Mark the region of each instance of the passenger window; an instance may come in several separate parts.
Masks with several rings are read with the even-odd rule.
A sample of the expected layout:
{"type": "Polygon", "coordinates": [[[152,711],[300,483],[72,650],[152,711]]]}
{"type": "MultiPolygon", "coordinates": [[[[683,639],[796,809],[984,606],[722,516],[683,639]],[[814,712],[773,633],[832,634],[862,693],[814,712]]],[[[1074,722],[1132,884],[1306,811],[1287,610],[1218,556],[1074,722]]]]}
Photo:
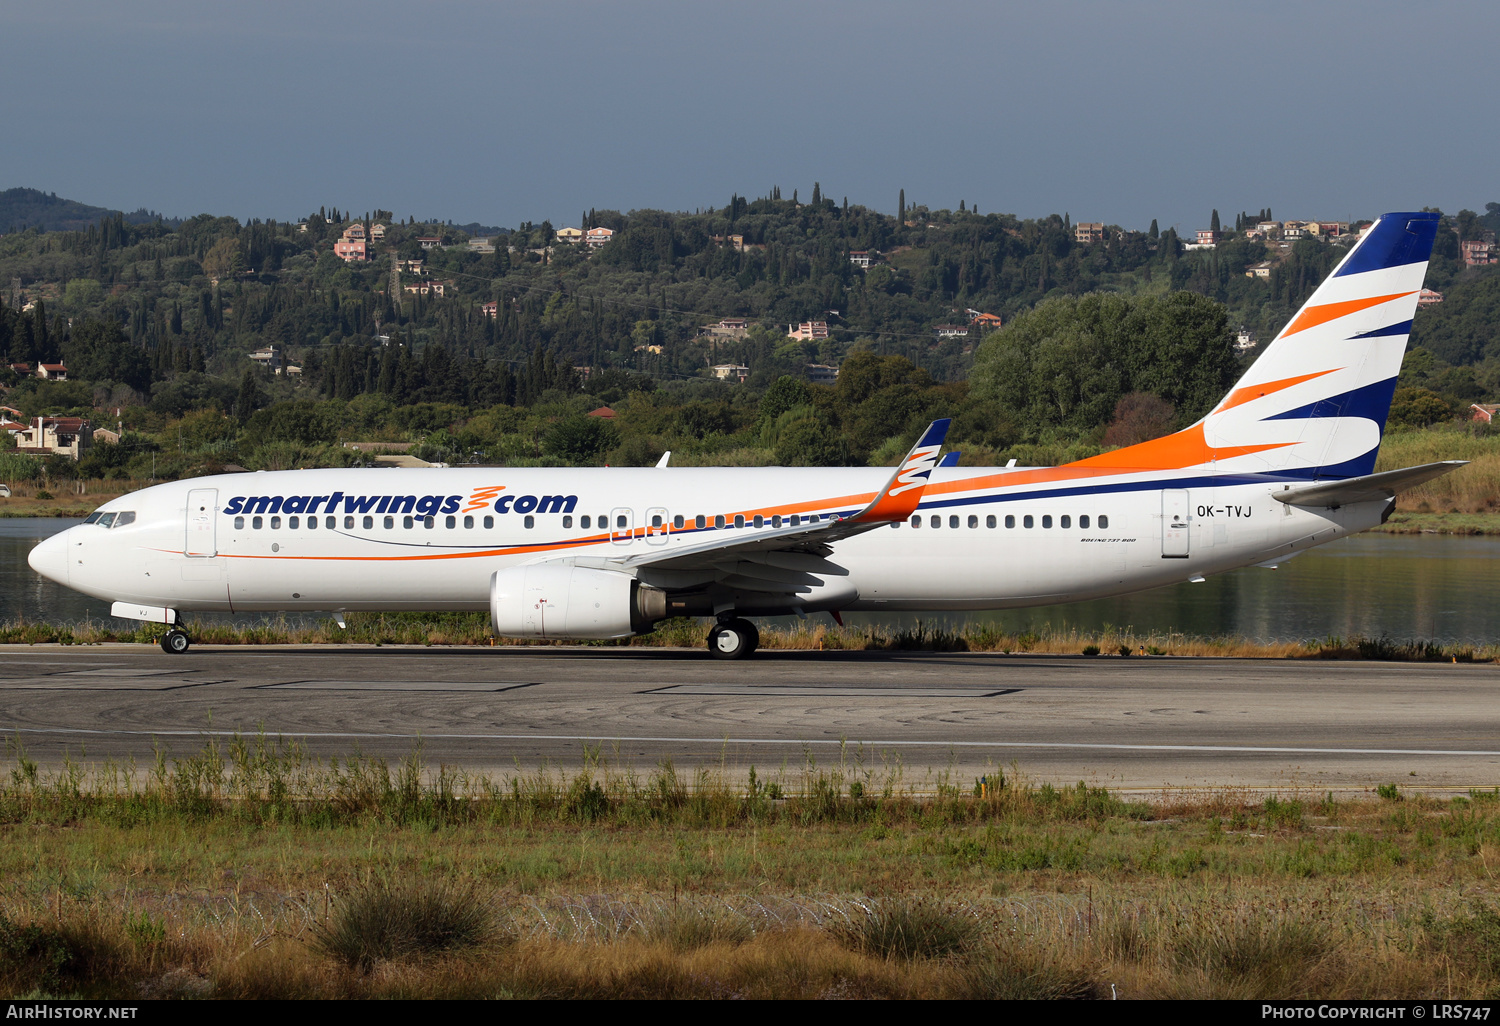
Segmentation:
{"type": "Polygon", "coordinates": [[[471,514],[464,517],[464,529],[472,529],[474,526],[474,519],[471,514]]]}
{"type": "Polygon", "coordinates": [[[1071,527],[1071,518],[1067,515],[1060,516],[1059,526],[1063,529],[1067,529],[1071,527]]]}
{"type": "Polygon", "coordinates": [[[580,517],[580,527],[584,529],[590,528],[591,524],[591,516],[585,515],[580,517]]]}
{"type": "Polygon", "coordinates": [[[725,525],[725,519],[723,515],[716,515],[714,519],[714,527],[717,529],[722,529],[725,525]]]}
{"type": "Polygon", "coordinates": [[[523,522],[525,529],[530,529],[534,528],[535,520],[534,515],[526,515],[523,522]]]}
{"type": "Polygon", "coordinates": [[[659,515],[653,515],[651,525],[654,528],[661,528],[663,525],[663,518],[659,515]]]}
{"type": "Polygon", "coordinates": [[[1081,529],[1088,529],[1090,525],[1090,517],[1087,515],[1081,515],[1079,519],[1079,525],[1081,529]]]}
{"type": "Polygon", "coordinates": [[[412,516],[404,514],[402,523],[403,529],[411,529],[414,525],[414,520],[412,516]]]}
{"type": "Polygon", "coordinates": [[[600,530],[604,530],[608,528],[609,522],[607,515],[599,515],[597,518],[597,525],[600,530]]]}
{"type": "Polygon", "coordinates": [[[779,529],[782,525],[782,517],[779,515],[773,515],[771,522],[773,528],[779,529]]]}
{"type": "Polygon", "coordinates": [[[1042,527],[1045,529],[1050,529],[1053,525],[1051,515],[1044,515],[1042,518],[1042,527]]]}
{"type": "Polygon", "coordinates": [[[997,525],[997,519],[995,515],[991,514],[986,517],[986,527],[993,530],[997,525]]]}
{"type": "Polygon", "coordinates": [[[617,516],[616,521],[616,528],[626,528],[628,525],[628,519],[626,515],[622,514],[617,516]]]}
{"type": "MultiPolygon", "coordinates": [[[[329,530],[334,530],[337,525],[337,517],[329,515],[325,519],[325,528],[329,530]]],[[[351,521],[348,526],[352,527],[352,517],[348,519],[351,521]]]]}
{"type": "Polygon", "coordinates": [[[457,520],[455,516],[450,515],[445,518],[445,526],[449,529],[454,529],[457,525],[457,520]]]}
{"type": "Polygon", "coordinates": [[[1025,515],[1023,518],[1023,527],[1027,529],[1032,529],[1034,526],[1034,517],[1031,515],[1025,515]]]}
{"type": "Polygon", "coordinates": [[[1014,515],[1005,515],[1005,527],[1008,529],[1012,529],[1015,527],[1016,523],[1014,515]]]}
{"type": "Polygon", "coordinates": [[[743,528],[745,525],[745,516],[736,514],[734,518],[734,524],[735,528],[743,528]]]}
{"type": "Polygon", "coordinates": [[[252,529],[259,530],[263,528],[263,518],[260,516],[255,516],[252,520],[252,529]]]}
{"type": "Polygon", "coordinates": [[[296,516],[293,516],[288,519],[288,528],[294,530],[299,528],[300,524],[300,518],[296,516]]]}
{"type": "Polygon", "coordinates": [[[1109,525],[1109,519],[1107,515],[1100,515],[1098,518],[1098,525],[1100,530],[1108,529],[1109,525]]]}
{"type": "MultiPolygon", "coordinates": [[[[374,518],[371,516],[365,516],[362,523],[363,529],[368,530],[373,529],[374,525],[374,518]]],[[[352,528],[352,524],[348,525],[352,528]]],[[[347,519],[352,520],[352,517],[347,519]]]]}
{"type": "Polygon", "coordinates": [[[573,518],[570,516],[564,516],[562,522],[563,529],[571,529],[573,525],[573,518]]]}
{"type": "Polygon", "coordinates": [[[388,530],[394,529],[395,525],[394,517],[390,515],[386,515],[383,519],[383,527],[388,530]]]}
{"type": "Polygon", "coordinates": [[[707,525],[706,517],[703,515],[697,515],[694,522],[696,529],[701,530],[705,529],[707,525]]]}
{"type": "Polygon", "coordinates": [[[275,530],[280,529],[281,525],[281,518],[278,516],[272,516],[270,522],[270,529],[275,530]]]}
{"type": "Polygon", "coordinates": [[[910,520],[911,526],[914,528],[920,528],[922,525],[922,519],[920,515],[913,515],[910,520]]]}
{"type": "Polygon", "coordinates": [[[762,515],[755,515],[753,519],[753,527],[758,528],[764,527],[764,519],[762,515]]]}
{"type": "Polygon", "coordinates": [[[932,515],[930,518],[930,526],[934,528],[940,528],[942,523],[942,518],[938,515],[932,515]]]}
{"type": "Polygon", "coordinates": [[[800,526],[801,520],[800,515],[794,514],[790,517],[790,522],[791,526],[800,526]]]}
{"type": "Polygon", "coordinates": [[[485,516],[483,519],[483,528],[488,530],[494,528],[494,520],[493,516],[485,516]]]}
{"type": "Polygon", "coordinates": [[[435,529],[435,516],[429,515],[423,518],[423,525],[425,529],[435,529]]]}
{"type": "Polygon", "coordinates": [[[136,518],[136,514],[130,511],[122,512],[116,514],[113,527],[118,528],[133,523],[136,518]]]}
{"type": "Polygon", "coordinates": [[[810,524],[815,524],[820,523],[821,515],[817,514],[809,515],[807,519],[810,524]]]}
{"type": "Polygon", "coordinates": [[[684,528],[685,524],[685,518],[681,515],[674,516],[673,525],[674,529],[680,530],[684,528]]]}
{"type": "Polygon", "coordinates": [[[978,515],[970,515],[968,518],[968,527],[975,530],[979,525],[978,515]]]}
{"type": "Polygon", "coordinates": [[[952,515],[949,519],[949,527],[955,529],[960,526],[960,517],[956,515],[952,515]]]}
{"type": "Polygon", "coordinates": [[[310,529],[317,529],[319,525],[317,516],[309,516],[307,519],[307,527],[310,529]]]}
{"type": "Polygon", "coordinates": [[[235,530],[243,530],[245,526],[245,521],[244,517],[235,517],[233,524],[235,530]]]}

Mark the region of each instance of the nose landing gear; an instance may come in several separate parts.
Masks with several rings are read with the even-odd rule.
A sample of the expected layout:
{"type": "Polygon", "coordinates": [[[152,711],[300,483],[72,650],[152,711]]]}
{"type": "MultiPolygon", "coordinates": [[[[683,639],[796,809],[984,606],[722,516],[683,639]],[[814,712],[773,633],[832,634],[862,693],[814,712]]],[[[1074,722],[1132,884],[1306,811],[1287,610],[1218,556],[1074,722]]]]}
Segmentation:
{"type": "Polygon", "coordinates": [[[188,634],[175,626],[162,636],[160,640],[160,646],[165,653],[176,655],[186,653],[191,643],[188,634]]]}
{"type": "Polygon", "coordinates": [[[759,647],[759,632],[751,621],[741,618],[733,618],[719,622],[711,631],[708,637],[707,644],[710,654],[716,658],[729,660],[747,658],[759,647]]]}

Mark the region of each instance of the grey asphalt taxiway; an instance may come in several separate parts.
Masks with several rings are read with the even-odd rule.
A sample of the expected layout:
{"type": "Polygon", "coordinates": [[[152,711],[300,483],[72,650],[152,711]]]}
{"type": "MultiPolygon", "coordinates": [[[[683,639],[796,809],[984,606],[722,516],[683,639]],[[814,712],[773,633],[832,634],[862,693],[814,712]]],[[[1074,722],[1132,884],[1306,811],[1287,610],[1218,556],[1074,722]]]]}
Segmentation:
{"type": "Polygon", "coordinates": [[[45,765],[72,758],[149,761],[154,743],[179,756],[196,751],[210,734],[258,732],[300,739],[313,754],[405,756],[420,743],[426,761],[491,772],[579,765],[588,745],[616,764],[646,770],[668,757],[680,768],[724,764],[737,770],[861,761],[868,767],[900,766],[912,786],[946,770],[962,780],[1013,763],[1033,779],[1137,789],[1219,787],[1351,789],[1388,782],[1441,790],[1500,786],[1500,667],[1492,665],[908,653],[762,652],[748,662],[718,662],[700,651],[584,648],[196,647],[180,657],[137,646],[13,647],[0,650],[0,731],[45,765]]]}

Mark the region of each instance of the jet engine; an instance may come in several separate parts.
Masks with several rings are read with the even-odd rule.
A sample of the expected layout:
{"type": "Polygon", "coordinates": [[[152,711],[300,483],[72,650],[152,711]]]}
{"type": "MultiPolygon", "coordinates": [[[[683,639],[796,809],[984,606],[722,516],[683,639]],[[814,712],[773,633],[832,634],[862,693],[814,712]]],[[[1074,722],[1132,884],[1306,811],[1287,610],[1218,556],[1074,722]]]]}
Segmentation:
{"type": "Polygon", "coordinates": [[[504,637],[602,639],[623,637],[648,631],[655,622],[667,617],[665,591],[642,583],[629,574],[562,564],[538,564],[513,567],[493,573],[491,581],[492,630],[504,637]]]}

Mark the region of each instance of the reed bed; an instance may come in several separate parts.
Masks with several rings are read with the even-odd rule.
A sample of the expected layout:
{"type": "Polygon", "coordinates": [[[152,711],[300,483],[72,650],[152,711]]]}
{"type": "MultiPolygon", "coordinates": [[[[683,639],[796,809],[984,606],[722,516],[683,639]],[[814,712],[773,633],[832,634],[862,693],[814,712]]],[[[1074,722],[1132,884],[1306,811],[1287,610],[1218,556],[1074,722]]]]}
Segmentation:
{"type": "Polygon", "coordinates": [[[1500,840],[1500,790],[1440,802],[1387,784],[1363,801],[1293,787],[1273,796],[1231,790],[1128,801],[1101,788],[1034,785],[1013,769],[971,782],[865,763],[858,752],[730,781],[721,767],[631,769],[591,751],[582,771],[519,771],[499,779],[425,765],[418,750],[394,765],[360,756],[315,760],[294,742],[248,735],[208,741],[180,758],[162,750],[145,766],[72,762],[44,770],[15,742],[0,794],[0,993],[14,997],[372,997],[1485,998],[1500,989],[1500,913],[1490,866],[1500,840]]]}
{"type": "MultiPolygon", "coordinates": [[[[1067,627],[1010,632],[988,624],[970,624],[957,628],[920,623],[901,629],[848,626],[802,621],[790,626],[770,625],[761,627],[761,648],[784,651],[900,652],[905,651],[1106,657],[1301,658],[1401,661],[1491,662],[1500,657],[1500,645],[1449,644],[1426,640],[1394,641],[1388,638],[1334,637],[1292,642],[1258,642],[1234,636],[1202,636],[1173,632],[1138,632],[1128,627],[1089,632],[1067,627]]],[[[615,641],[589,642],[494,638],[484,613],[357,613],[346,616],[346,629],[329,619],[308,624],[279,619],[246,623],[189,622],[184,625],[197,643],[223,645],[344,645],[594,647],[704,647],[709,623],[684,617],[663,622],[650,634],[615,641]]],[[[69,622],[15,621],[0,623],[0,644],[92,645],[105,643],[156,644],[163,625],[86,620],[69,622]]]]}
{"type": "Polygon", "coordinates": [[[1464,426],[1441,426],[1424,430],[1395,430],[1387,433],[1380,448],[1375,470],[1383,471],[1445,460],[1469,460],[1469,465],[1397,495],[1397,509],[1401,511],[1452,513],[1493,513],[1500,509],[1500,433],[1464,426]]]}

